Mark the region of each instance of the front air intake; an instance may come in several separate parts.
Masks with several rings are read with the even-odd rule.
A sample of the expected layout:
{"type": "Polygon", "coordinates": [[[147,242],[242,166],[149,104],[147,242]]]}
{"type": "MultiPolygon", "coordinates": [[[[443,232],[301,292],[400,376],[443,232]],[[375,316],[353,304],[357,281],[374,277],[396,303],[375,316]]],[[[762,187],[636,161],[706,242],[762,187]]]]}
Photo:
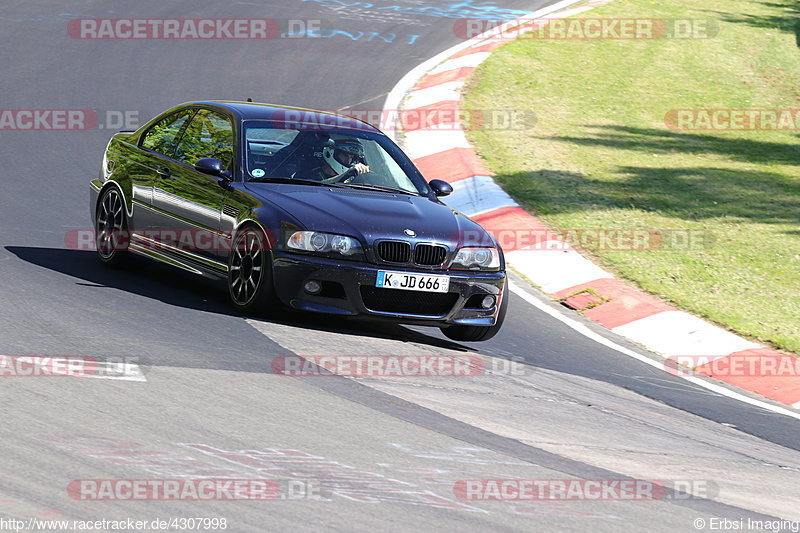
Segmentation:
{"type": "Polygon", "coordinates": [[[409,263],[411,256],[411,247],[409,243],[400,241],[384,241],[377,244],[377,254],[379,259],[385,262],[394,263],[409,263]]]}
{"type": "Polygon", "coordinates": [[[419,265],[428,266],[437,266],[442,264],[445,260],[447,254],[447,250],[444,246],[425,244],[420,244],[416,246],[414,256],[414,262],[419,265]]]}

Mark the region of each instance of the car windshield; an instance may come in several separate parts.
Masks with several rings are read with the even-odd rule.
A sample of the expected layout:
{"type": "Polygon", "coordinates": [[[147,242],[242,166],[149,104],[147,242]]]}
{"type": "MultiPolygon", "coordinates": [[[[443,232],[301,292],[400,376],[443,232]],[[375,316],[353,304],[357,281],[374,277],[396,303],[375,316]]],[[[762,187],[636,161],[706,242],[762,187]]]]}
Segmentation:
{"type": "Polygon", "coordinates": [[[246,151],[246,181],[285,181],[290,178],[300,183],[313,181],[343,185],[356,189],[371,189],[401,192],[412,194],[427,194],[423,181],[420,176],[414,180],[410,174],[416,172],[408,159],[384,136],[376,132],[346,129],[310,129],[275,127],[274,123],[266,121],[245,121],[244,129],[246,151]]]}

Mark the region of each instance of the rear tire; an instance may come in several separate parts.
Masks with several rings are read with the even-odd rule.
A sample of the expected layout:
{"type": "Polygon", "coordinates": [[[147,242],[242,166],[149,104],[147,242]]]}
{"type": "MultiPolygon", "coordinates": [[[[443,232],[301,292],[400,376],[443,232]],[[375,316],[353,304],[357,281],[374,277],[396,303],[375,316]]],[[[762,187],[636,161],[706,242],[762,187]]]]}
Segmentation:
{"type": "Polygon", "coordinates": [[[107,265],[116,267],[125,264],[129,258],[128,248],[130,241],[128,229],[128,222],[124,202],[121,194],[116,188],[110,187],[102,194],[96,208],[95,229],[96,247],[100,260],[107,265]]]}
{"type": "Polygon", "coordinates": [[[508,290],[508,282],[504,286],[500,308],[495,326],[465,326],[459,325],[444,327],[440,328],[443,334],[451,340],[462,342],[478,342],[488,340],[492,338],[498,333],[502,326],[507,312],[510,296],[508,290]]]}
{"type": "Polygon", "coordinates": [[[228,262],[228,292],[234,306],[242,313],[256,315],[267,315],[278,306],[278,301],[274,294],[271,261],[268,241],[264,232],[259,228],[252,226],[246,226],[235,234],[228,262]]]}

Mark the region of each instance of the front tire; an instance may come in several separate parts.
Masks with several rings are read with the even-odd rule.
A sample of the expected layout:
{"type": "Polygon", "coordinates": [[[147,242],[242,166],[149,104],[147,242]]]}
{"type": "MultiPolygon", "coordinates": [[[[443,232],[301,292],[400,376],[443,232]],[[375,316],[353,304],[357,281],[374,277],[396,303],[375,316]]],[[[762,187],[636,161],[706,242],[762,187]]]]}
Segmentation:
{"type": "Polygon", "coordinates": [[[128,232],[128,222],[123,198],[120,192],[115,188],[111,187],[105,191],[98,202],[95,223],[96,248],[100,260],[108,266],[121,266],[129,259],[128,247],[130,240],[128,232]]]}
{"type": "Polygon", "coordinates": [[[459,325],[444,327],[441,328],[442,333],[451,340],[462,342],[478,342],[488,340],[492,338],[498,333],[502,326],[507,312],[510,295],[508,289],[508,282],[504,286],[500,308],[495,326],[463,326],[459,325]]]}
{"type": "Polygon", "coordinates": [[[261,315],[269,313],[278,305],[274,293],[272,275],[272,268],[267,237],[262,230],[251,226],[247,226],[236,233],[228,262],[228,292],[234,306],[240,311],[247,314],[261,315]]]}

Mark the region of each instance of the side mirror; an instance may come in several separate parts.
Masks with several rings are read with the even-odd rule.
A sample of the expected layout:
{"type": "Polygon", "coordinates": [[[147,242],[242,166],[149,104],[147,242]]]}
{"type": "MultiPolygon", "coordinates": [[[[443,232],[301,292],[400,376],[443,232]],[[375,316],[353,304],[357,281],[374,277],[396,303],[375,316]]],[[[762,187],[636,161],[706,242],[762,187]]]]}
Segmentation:
{"type": "Polygon", "coordinates": [[[223,176],[224,171],[222,166],[222,162],[218,159],[214,158],[203,158],[198,160],[194,166],[196,170],[205,174],[216,176],[223,176]]]}
{"type": "Polygon", "coordinates": [[[435,179],[429,182],[429,186],[437,197],[442,197],[450,195],[453,191],[452,186],[448,183],[439,179],[435,179]]]}

